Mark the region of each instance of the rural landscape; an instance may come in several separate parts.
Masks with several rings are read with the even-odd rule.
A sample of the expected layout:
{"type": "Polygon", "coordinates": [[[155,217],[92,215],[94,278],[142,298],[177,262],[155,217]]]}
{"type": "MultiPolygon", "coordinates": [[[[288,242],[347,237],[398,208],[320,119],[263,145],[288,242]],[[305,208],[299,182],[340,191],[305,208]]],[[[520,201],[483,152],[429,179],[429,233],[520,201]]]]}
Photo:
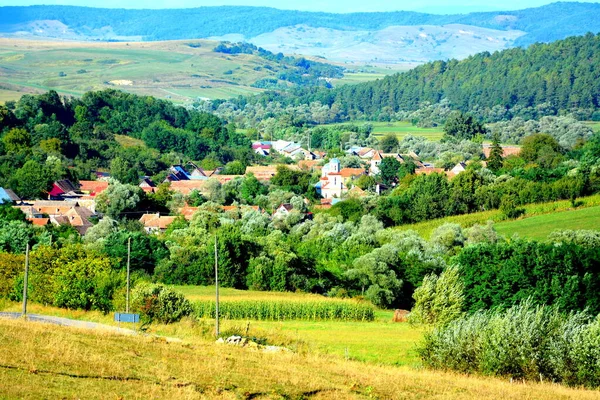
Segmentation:
{"type": "Polygon", "coordinates": [[[600,2],[564,2],[506,11],[459,12],[435,14],[412,11],[357,12],[341,7],[339,13],[316,12],[298,3],[298,10],[230,5],[164,9],[150,1],[145,8],[100,8],[75,0],[64,5],[27,5],[0,0],[0,398],[333,399],[600,399],[600,22],[600,2]]]}

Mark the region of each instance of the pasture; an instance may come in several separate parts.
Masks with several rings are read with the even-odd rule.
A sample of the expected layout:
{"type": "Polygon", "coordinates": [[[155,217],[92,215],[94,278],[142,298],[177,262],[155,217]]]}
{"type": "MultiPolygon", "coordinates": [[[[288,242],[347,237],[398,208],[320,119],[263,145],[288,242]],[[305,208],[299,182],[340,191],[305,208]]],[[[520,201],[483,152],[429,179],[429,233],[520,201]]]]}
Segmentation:
{"type": "Polygon", "coordinates": [[[379,138],[389,134],[393,134],[400,140],[409,135],[416,136],[421,136],[431,141],[440,141],[444,134],[442,127],[430,128],[421,128],[413,125],[409,122],[405,121],[399,121],[397,122],[373,122],[373,134],[379,138]]]}
{"type": "MultiPolygon", "coordinates": [[[[214,53],[212,50],[219,42],[208,40],[190,40],[159,42],[120,42],[116,43],[98,42],[51,42],[0,38],[0,102],[17,99],[25,93],[41,93],[52,89],[63,95],[79,96],[88,91],[114,88],[141,95],[150,95],[179,103],[191,101],[197,98],[222,99],[263,92],[251,85],[261,79],[276,76],[280,68],[278,64],[255,55],[214,53]]],[[[340,81],[354,83],[375,79],[395,71],[382,68],[372,68],[374,72],[360,72],[350,74],[340,81]]]]}
{"type": "MultiPolygon", "coordinates": [[[[437,227],[445,223],[456,223],[465,228],[478,224],[485,224],[490,220],[502,227],[497,232],[510,236],[514,234],[524,237],[528,237],[532,234],[536,235],[536,230],[531,228],[526,221],[537,216],[545,216],[540,221],[553,221],[548,224],[544,224],[546,228],[538,227],[537,234],[542,234],[541,239],[545,239],[550,232],[557,229],[597,229],[600,225],[600,194],[578,199],[578,211],[590,208],[596,209],[588,212],[591,217],[589,221],[580,219],[577,213],[573,214],[571,201],[567,200],[521,206],[525,211],[524,215],[517,220],[509,221],[504,221],[504,217],[499,210],[494,210],[454,216],[411,224],[397,226],[398,230],[413,230],[423,237],[428,238],[437,227]]],[[[536,222],[534,219],[531,226],[535,226],[536,222]]]]}
{"type": "Polygon", "coordinates": [[[590,230],[600,230],[600,206],[595,207],[565,211],[559,212],[499,223],[495,225],[496,231],[500,234],[507,236],[511,236],[516,233],[521,237],[538,240],[545,240],[549,234],[558,229],[565,230],[577,230],[581,229],[590,230]]]}
{"type": "MultiPolygon", "coordinates": [[[[132,398],[199,399],[208,398],[231,399],[303,399],[307,398],[330,399],[409,399],[434,398],[470,399],[474,398],[503,399],[535,398],[540,399],[600,399],[600,392],[566,388],[548,383],[512,383],[506,380],[417,369],[405,366],[398,367],[363,363],[340,357],[324,356],[307,352],[266,353],[259,350],[214,344],[214,339],[198,337],[178,343],[142,336],[121,336],[114,333],[70,328],[23,321],[0,319],[0,389],[3,398],[132,398]]],[[[376,333],[371,340],[378,341],[376,333]]],[[[334,335],[326,331],[320,334],[334,335]]]]}

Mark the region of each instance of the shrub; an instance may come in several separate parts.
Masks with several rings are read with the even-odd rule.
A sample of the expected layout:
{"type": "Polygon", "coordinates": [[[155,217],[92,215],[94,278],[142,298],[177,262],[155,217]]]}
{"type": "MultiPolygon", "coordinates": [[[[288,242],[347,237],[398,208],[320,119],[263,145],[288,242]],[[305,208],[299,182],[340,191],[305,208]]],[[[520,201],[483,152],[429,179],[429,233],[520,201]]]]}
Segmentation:
{"type": "Polygon", "coordinates": [[[558,307],[540,306],[534,307],[529,300],[504,311],[481,311],[458,319],[427,334],[419,352],[425,364],[431,368],[498,376],[505,376],[530,380],[551,380],[573,386],[600,387],[600,318],[593,319],[585,312],[565,314],[559,312],[558,307]]]}
{"type": "Polygon", "coordinates": [[[184,317],[190,315],[193,311],[191,303],[182,294],[162,285],[153,285],[141,283],[132,292],[132,309],[139,312],[147,322],[158,322],[166,324],[179,321],[184,317]]]}

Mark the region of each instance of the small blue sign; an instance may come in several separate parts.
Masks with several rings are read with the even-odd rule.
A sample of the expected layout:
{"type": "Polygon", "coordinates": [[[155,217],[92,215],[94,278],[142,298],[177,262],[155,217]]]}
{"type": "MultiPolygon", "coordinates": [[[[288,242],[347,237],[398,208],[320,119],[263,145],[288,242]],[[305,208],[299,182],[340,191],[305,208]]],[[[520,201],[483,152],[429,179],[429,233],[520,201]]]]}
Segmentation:
{"type": "Polygon", "coordinates": [[[115,321],[118,322],[134,323],[138,323],[140,319],[140,315],[139,314],[125,313],[115,313],[115,321]]]}

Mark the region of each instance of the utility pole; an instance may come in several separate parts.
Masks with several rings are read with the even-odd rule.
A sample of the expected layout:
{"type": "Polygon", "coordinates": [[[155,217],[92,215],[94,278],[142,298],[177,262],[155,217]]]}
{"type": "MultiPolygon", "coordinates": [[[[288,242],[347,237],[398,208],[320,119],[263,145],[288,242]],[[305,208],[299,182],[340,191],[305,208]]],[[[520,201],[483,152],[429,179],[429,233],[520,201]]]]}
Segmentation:
{"type": "Polygon", "coordinates": [[[28,284],[29,262],[29,252],[30,246],[28,242],[26,245],[25,272],[24,278],[23,295],[23,306],[22,313],[24,317],[27,313],[27,298],[28,284]]]}
{"type": "Polygon", "coordinates": [[[126,303],[126,313],[129,313],[129,308],[130,298],[129,300],[130,294],[130,262],[131,256],[131,237],[129,237],[128,240],[128,246],[127,267],[127,282],[126,303]]]}
{"type": "Polygon", "coordinates": [[[216,323],[215,328],[217,338],[219,335],[219,294],[218,271],[218,255],[217,240],[217,236],[215,232],[215,249],[214,247],[215,255],[215,279],[216,301],[216,306],[215,311],[216,323]]]}

